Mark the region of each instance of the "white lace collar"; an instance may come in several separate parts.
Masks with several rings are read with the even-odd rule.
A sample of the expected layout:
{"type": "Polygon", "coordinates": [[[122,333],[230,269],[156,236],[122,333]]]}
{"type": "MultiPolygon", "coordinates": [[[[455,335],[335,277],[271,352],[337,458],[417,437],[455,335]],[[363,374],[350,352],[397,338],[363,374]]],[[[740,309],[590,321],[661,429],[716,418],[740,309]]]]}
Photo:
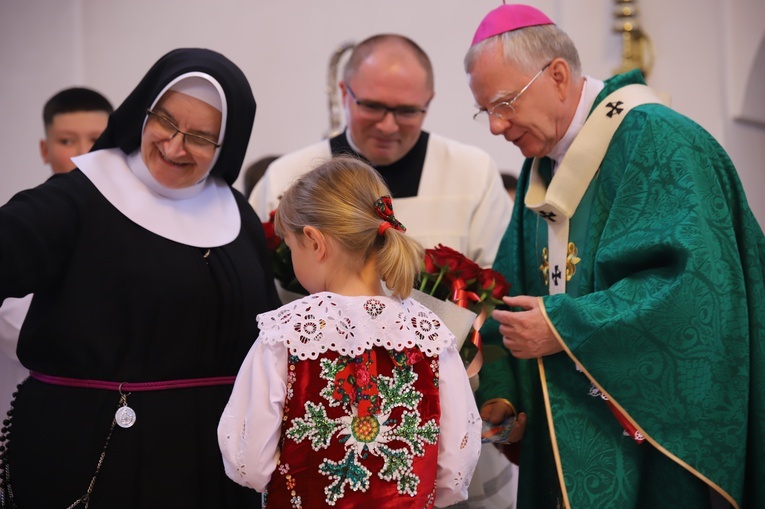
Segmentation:
{"type": "Polygon", "coordinates": [[[450,346],[455,344],[455,338],[438,316],[429,309],[411,298],[401,300],[393,297],[375,296],[348,297],[328,292],[320,292],[289,303],[276,310],[258,315],[260,334],[258,340],[271,344],[284,342],[290,353],[302,359],[316,359],[322,353],[328,350],[349,356],[357,356],[375,346],[399,351],[417,346],[426,356],[434,357],[450,346]]]}

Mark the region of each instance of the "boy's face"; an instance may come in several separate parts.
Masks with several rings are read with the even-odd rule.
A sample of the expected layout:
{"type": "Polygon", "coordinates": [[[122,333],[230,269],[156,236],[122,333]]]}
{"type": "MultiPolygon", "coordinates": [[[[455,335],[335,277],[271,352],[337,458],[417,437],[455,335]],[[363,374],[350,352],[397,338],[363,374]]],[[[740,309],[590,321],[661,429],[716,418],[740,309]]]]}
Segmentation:
{"type": "Polygon", "coordinates": [[[75,168],[71,158],[88,152],[107,126],[108,114],[103,111],[80,111],[54,115],[52,124],[46,129],[46,139],[40,141],[40,152],[44,162],[50,165],[53,173],[66,173],[75,168]]]}

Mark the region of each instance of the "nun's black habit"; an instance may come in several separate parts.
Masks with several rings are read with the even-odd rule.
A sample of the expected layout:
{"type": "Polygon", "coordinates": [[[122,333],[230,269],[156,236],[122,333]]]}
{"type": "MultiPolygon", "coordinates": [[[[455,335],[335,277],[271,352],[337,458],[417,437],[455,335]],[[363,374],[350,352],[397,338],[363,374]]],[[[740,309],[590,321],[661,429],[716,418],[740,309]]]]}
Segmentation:
{"type": "MultiPolygon", "coordinates": [[[[5,465],[9,469],[14,501],[19,508],[65,508],[84,495],[94,475],[120,400],[119,391],[47,382],[66,379],[137,383],[234,376],[257,335],[256,314],[278,307],[262,226],[243,196],[229,187],[238,176],[250,135],[256,107],[248,82],[237,66],[218,53],[201,49],[178,49],[161,58],[110,118],[107,129],[74,173],[56,176],[37,188],[20,193],[0,209],[0,299],[34,293],[34,299],[19,339],[18,357],[26,367],[40,375],[20,385],[9,427],[5,465]],[[173,80],[192,71],[213,77],[225,93],[225,135],[209,180],[217,196],[228,202],[230,239],[212,238],[185,233],[172,240],[146,223],[146,215],[137,222],[100,188],[99,177],[119,174],[127,183],[118,190],[142,189],[140,197],[127,203],[160,203],[152,215],[173,214],[174,202],[147,192],[127,168],[127,155],[138,150],[146,111],[173,80]]],[[[218,385],[131,392],[126,399],[138,418],[131,428],[115,426],[90,497],[91,508],[259,508],[259,494],[239,486],[225,476],[216,437],[216,427],[232,386],[218,385]]]]}

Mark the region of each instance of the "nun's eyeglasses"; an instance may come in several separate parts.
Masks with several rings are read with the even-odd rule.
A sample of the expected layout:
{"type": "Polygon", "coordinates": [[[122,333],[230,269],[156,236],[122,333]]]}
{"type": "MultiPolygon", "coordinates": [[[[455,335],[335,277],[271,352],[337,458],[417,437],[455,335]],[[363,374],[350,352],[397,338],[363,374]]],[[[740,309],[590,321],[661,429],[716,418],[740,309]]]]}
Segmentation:
{"type": "Polygon", "coordinates": [[[213,154],[215,149],[219,148],[221,145],[214,141],[202,135],[181,131],[170,119],[158,113],[148,110],[147,111],[150,120],[168,140],[173,138],[176,134],[181,134],[183,138],[183,142],[186,149],[193,154],[203,156],[209,156],[213,154]]]}
{"type": "Polygon", "coordinates": [[[497,104],[488,109],[482,109],[476,113],[473,117],[474,120],[484,123],[488,123],[491,115],[499,119],[506,120],[510,118],[516,111],[514,105],[515,103],[520,97],[552,63],[552,61],[543,67],[513,98],[508,101],[504,101],[497,104]]]}

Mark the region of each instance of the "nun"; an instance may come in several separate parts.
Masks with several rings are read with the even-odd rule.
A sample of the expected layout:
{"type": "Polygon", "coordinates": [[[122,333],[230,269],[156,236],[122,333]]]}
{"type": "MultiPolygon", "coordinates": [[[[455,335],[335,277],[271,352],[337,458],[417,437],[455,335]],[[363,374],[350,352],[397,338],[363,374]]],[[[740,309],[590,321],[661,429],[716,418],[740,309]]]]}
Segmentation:
{"type": "Polygon", "coordinates": [[[78,170],[55,176],[39,187],[19,193],[0,209],[0,300],[35,293],[20,335],[16,354],[31,374],[19,387],[3,428],[1,460],[3,507],[33,508],[106,507],[113,509],[148,507],[221,508],[260,507],[260,495],[233,482],[225,475],[215,430],[240,365],[258,334],[256,315],[279,306],[262,225],[242,195],[231,187],[240,172],[252,129],[256,105],[248,81],[240,69],[223,55],[206,49],[176,49],[159,59],[116,111],[90,153],[74,158],[78,170]]]}

